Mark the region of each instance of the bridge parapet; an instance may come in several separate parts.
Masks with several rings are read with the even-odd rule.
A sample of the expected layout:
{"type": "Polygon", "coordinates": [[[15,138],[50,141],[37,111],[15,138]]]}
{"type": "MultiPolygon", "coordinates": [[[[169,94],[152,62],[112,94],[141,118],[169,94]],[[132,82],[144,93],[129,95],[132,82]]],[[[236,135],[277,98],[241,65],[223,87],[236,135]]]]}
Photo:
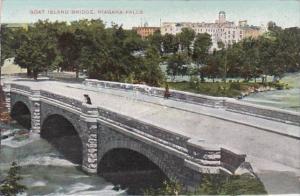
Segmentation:
{"type": "Polygon", "coordinates": [[[67,104],[73,109],[80,111],[81,109],[82,102],[78,100],[70,98],[70,97],[65,96],[53,93],[46,91],[41,90],[40,93],[42,98],[45,98],[57,101],[62,103],[67,104]]]}
{"type": "MultiPolygon", "coordinates": [[[[139,92],[147,95],[159,97],[164,97],[165,90],[164,88],[152,87],[145,85],[139,84],[135,84],[123,83],[107,81],[103,81],[91,79],[86,79],[83,83],[84,85],[96,88],[110,88],[115,89],[130,90],[139,92]]],[[[183,101],[195,104],[199,104],[208,106],[213,107],[222,107],[223,105],[224,98],[214,97],[203,95],[192,93],[174,90],[169,91],[171,94],[170,99],[179,100],[179,101],[183,101]]]]}
{"type": "Polygon", "coordinates": [[[221,161],[222,167],[223,167],[234,173],[234,172],[241,164],[241,163],[245,162],[246,155],[242,153],[237,151],[238,150],[233,150],[231,149],[229,150],[225,148],[221,148],[221,161]]]}
{"type": "Polygon", "coordinates": [[[226,110],[245,114],[259,117],[281,122],[295,125],[300,126],[300,113],[298,112],[290,111],[271,107],[242,102],[237,100],[228,98],[224,103],[226,110]]]}
{"type": "MultiPolygon", "coordinates": [[[[221,97],[215,97],[186,92],[174,90],[170,90],[171,96],[169,99],[179,101],[213,107],[218,108],[224,108],[224,109],[232,112],[241,113],[280,122],[300,126],[300,113],[282,109],[254,104],[249,103],[231,98],[221,97]]],[[[105,81],[91,79],[87,79],[82,83],[88,87],[97,88],[110,88],[115,89],[136,91],[150,96],[163,97],[165,90],[164,88],[152,87],[145,85],[124,83],[105,81]]]]}

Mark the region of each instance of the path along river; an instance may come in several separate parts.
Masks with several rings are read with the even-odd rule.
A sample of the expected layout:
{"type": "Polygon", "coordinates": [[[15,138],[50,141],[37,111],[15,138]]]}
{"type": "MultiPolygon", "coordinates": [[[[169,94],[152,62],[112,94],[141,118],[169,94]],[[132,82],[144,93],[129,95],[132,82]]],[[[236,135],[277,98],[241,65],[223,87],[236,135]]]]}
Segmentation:
{"type": "MultiPolygon", "coordinates": [[[[98,176],[93,176],[85,174],[80,168],[80,166],[69,161],[55,148],[45,140],[40,138],[38,135],[31,135],[30,138],[20,141],[16,140],[12,137],[2,140],[0,151],[0,179],[4,177],[6,174],[12,161],[17,161],[20,166],[22,166],[21,173],[24,179],[21,182],[29,188],[24,195],[110,195],[125,195],[127,194],[125,190],[115,191],[112,184],[106,181],[102,178],[98,176]]],[[[288,83],[293,88],[286,90],[265,92],[253,94],[243,99],[245,101],[282,108],[292,110],[300,111],[300,73],[288,75],[282,79],[283,81],[288,83]]],[[[19,131],[25,129],[16,123],[4,124],[0,122],[0,129],[10,131],[19,131]]]]}

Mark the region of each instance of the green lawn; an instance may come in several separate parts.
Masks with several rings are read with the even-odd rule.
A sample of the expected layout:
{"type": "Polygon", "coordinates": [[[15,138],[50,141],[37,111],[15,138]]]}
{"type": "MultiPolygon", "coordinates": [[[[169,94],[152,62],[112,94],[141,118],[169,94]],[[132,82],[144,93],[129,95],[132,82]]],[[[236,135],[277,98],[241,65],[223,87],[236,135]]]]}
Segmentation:
{"type": "Polygon", "coordinates": [[[218,82],[206,82],[202,83],[180,82],[168,82],[169,88],[172,89],[190,92],[208,95],[212,96],[225,97],[236,97],[241,96],[242,93],[247,91],[251,88],[255,88],[256,89],[263,86],[269,86],[277,89],[281,89],[286,88],[285,84],[279,83],[266,83],[266,84],[250,82],[218,82]]]}

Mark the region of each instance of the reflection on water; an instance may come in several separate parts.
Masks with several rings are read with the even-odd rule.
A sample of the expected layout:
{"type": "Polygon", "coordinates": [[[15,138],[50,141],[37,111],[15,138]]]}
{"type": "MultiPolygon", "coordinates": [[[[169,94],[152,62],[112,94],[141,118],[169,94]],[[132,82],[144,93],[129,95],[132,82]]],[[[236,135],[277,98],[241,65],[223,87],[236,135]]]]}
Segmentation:
{"type": "Polygon", "coordinates": [[[291,88],[289,89],[264,92],[252,94],[248,96],[243,99],[245,101],[259,104],[269,106],[285,109],[296,111],[300,111],[300,73],[296,73],[292,74],[288,74],[281,80],[284,82],[288,84],[291,88]]]}
{"type": "MultiPolygon", "coordinates": [[[[87,175],[82,171],[80,166],[65,159],[63,155],[54,147],[45,140],[40,138],[38,135],[32,135],[30,138],[22,141],[16,141],[11,138],[4,139],[1,144],[0,161],[0,179],[4,177],[12,161],[17,161],[22,167],[21,174],[24,178],[21,182],[28,187],[27,195],[66,195],[64,194],[73,195],[126,195],[125,190],[117,191],[113,190],[113,185],[109,183],[102,178],[96,175],[87,175]]],[[[0,128],[3,130],[13,130],[17,131],[23,129],[15,123],[11,126],[0,124],[0,128]]]]}

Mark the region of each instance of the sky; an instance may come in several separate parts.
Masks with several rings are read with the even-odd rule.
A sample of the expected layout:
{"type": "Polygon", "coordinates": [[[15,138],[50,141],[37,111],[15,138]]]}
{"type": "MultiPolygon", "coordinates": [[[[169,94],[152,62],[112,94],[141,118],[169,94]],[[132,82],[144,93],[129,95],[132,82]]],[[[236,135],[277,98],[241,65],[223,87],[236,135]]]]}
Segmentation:
{"type": "Polygon", "coordinates": [[[122,24],[125,28],[130,28],[133,26],[140,26],[146,22],[151,26],[159,26],[161,22],[213,22],[217,19],[219,11],[225,11],[228,22],[233,20],[236,24],[240,20],[247,20],[249,25],[266,25],[269,21],[273,21],[278,25],[285,28],[295,26],[300,27],[300,0],[2,0],[1,23],[27,23],[34,22],[40,19],[48,19],[52,21],[58,20],[61,21],[70,21],[87,18],[88,19],[94,18],[95,19],[100,18],[109,25],[113,22],[120,25],[122,24]],[[65,13],[57,13],[62,10],[65,13]]]}

